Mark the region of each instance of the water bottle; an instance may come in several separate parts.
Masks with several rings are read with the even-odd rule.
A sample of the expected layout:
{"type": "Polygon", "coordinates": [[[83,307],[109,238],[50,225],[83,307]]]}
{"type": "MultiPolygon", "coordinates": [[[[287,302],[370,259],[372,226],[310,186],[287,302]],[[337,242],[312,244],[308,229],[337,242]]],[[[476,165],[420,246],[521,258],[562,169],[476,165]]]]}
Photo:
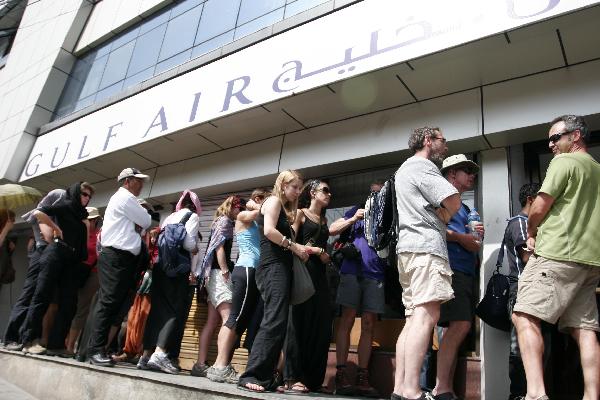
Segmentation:
{"type": "Polygon", "coordinates": [[[467,218],[469,230],[476,240],[480,242],[482,238],[481,237],[480,233],[476,230],[476,226],[480,224],[481,224],[481,218],[479,214],[474,207],[469,213],[467,218]]]}

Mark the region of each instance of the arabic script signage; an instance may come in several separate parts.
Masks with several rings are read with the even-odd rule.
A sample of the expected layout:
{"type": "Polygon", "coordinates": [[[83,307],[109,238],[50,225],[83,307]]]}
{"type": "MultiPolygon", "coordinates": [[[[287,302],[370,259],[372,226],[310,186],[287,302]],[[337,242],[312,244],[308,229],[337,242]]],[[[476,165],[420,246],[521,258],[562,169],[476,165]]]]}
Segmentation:
{"type": "Polygon", "coordinates": [[[395,64],[584,7],[597,2],[581,0],[462,0],[455,1],[421,0],[406,1],[392,0],[366,0],[274,37],[126,99],[59,128],[38,138],[21,175],[21,181],[168,134],[233,113],[360,74],[395,64]]]}

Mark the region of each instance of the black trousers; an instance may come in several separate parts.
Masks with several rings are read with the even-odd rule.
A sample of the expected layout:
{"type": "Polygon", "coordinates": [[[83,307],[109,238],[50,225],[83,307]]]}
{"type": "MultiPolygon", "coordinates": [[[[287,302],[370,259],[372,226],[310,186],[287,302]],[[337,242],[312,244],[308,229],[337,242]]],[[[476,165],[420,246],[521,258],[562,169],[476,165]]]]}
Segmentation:
{"type": "Polygon", "coordinates": [[[306,266],[315,288],[315,294],[305,302],[297,305],[291,306],[284,349],[285,357],[284,377],[285,381],[302,382],[312,391],[317,391],[322,387],[325,376],[332,329],[332,317],[329,303],[330,297],[325,265],[311,257],[306,266]]]}
{"type": "Polygon", "coordinates": [[[4,336],[4,342],[7,343],[13,342],[22,343],[20,332],[23,323],[25,319],[35,291],[40,267],[40,258],[46,245],[38,247],[31,253],[27,272],[21,294],[12,309],[9,318],[4,336]]]}
{"type": "MultiPolygon", "coordinates": [[[[188,301],[188,275],[183,275],[176,277],[167,277],[158,264],[153,270],[152,278],[151,297],[151,307],[146,326],[143,340],[144,350],[153,350],[157,346],[169,351],[175,345],[181,325],[182,311],[186,309],[186,305],[188,301]]],[[[185,318],[182,323],[185,324],[185,318]]]]}
{"type": "MultiPolygon", "coordinates": [[[[28,311],[21,329],[21,338],[24,344],[40,338],[42,333],[42,321],[50,303],[54,292],[58,287],[59,293],[58,305],[62,310],[59,324],[65,324],[65,318],[72,318],[76,310],[77,287],[76,280],[72,277],[78,265],[73,250],[62,245],[53,243],[45,248],[40,258],[40,267],[34,294],[31,301],[28,311]]],[[[64,343],[59,347],[64,347],[64,343]]]]}
{"type": "Polygon", "coordinates": [[[184,305],[177,310],[177,317],[175,329],[172,340],[174,342],[166,346],[169,348],[168,355],[170,359],[178,359],[179,357],[183,338],[185,330],[185,325],[187,321],[191,307],[195,292],[195,286],[190,286],[189,281],[184,293],[186,294],[184,305]]]}
{"type": "Polygon", "coordinates": [[[137,261],[138,257],[129,252],[109,247],[103,247],[98,260],[99,282],[100,284],[97,301],[92,316],[92,329],[90,333],[90,339],[87,351],[90,354],[104,352],[107,343],[110,327],[117,317],[122,306],[135,282],[135,276],[137,268],[137,261]]]}
{"type": "Polygon", "coordinates": [[[265,387],[270,386],[273,381],[273,376],[285,338],[288,319],[290,292],[292,274],[291,265],[279,263],[258,266],[255,276],[257,285],[264,303],[264,312],[260,327],[253,344],[246,370],[238,382],[243,385],[247,383],[255,383],[265,387]]]}

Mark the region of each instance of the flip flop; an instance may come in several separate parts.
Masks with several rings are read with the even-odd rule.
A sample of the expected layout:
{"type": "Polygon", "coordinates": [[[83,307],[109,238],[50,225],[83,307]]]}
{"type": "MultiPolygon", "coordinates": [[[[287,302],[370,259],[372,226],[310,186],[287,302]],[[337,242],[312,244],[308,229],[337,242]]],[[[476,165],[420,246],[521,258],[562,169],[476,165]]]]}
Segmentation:
{"type": "Polygon", "coordinates": [[[310,392],[309,390],[304,384],[300,383],[295,383],[290,386],[286,384],[287,385],[280,386],[277,388],[277,392],[279,393],[291,395],[297,395],[302,396],[306,395],[310,392]]]}
{"type": "Polygon", "coordinates": [[[238,383],[237,388],[241,390],[250,392],[255,393],[266,393],[266,390],[263,388],[262,390],[258,389],[253,389],[246,386],[247,385],[251,384],[255,384],[258,385],[257,383],[247,382],[244,384],[239,384],[238,383]]]}

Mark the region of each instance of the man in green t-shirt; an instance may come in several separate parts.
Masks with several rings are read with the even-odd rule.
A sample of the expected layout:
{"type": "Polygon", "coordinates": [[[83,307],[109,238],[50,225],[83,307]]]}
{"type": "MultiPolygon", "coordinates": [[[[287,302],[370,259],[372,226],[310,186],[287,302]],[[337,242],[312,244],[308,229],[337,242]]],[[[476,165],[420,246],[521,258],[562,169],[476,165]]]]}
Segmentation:
{"type": "Polygon", "coordinates": [[[579,347],[584,378],[584,400],[596,400],[600,398],[600,347],[595,332],[600,331],[595,294],[600,278],[600,210],[597,206],[600,195],[600,165],[586,150],[591,135],[582,116],[564,115],[553,120],[549,133],[549,147],[555,155],[548,168],[546,176],[538,195],[531,206],[527,231],[527,248],[534,251],[520,277],[517,298],[512,317],[517,333],[527,380],[527,399],[547,399],[543,379],[542,355],[544,350],[540,326],[540,319],[554,324],[558,321],[559,329],[572,335],[579,347]]]}

